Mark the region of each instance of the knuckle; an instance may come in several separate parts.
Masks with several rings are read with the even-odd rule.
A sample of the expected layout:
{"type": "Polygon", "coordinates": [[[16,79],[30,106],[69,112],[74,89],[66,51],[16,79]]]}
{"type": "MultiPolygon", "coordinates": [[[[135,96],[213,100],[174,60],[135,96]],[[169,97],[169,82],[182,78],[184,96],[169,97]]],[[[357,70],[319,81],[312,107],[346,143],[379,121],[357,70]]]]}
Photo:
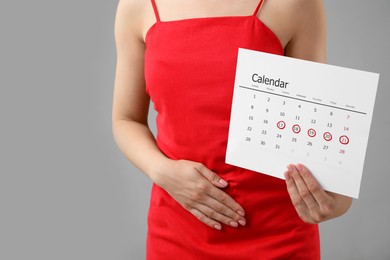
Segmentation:
{"type": "Polygon", "coordinates": [[[220,180],[219,179],[219,178],[215,173],[210,170],[205,166],[202,164],[198,167],[198,171],[202,173],[201,174],[205,177],[210,181],[212,182],[220,180]]]}
{"type": "Polygon", "coordinates": [[[303,202],[301,198],[296,198],[292,200],[292,202],[295,208],[299,208],[302,204],[303,202]]]}
{"type": "Polygon", "coordinates": [[[320,212],[316,212],[312,214],[313,221],[317,224],[323,221],[324,221],[325,217],[325,215],[320,212]]]}
{"type": "Polygon", "coordinates": [[[296,197],[292,199],[292,202],[295,207],[297,207],[301,205],[302,203],[302,199],[298,197],[296,197]]]}
{"type": "Polygon", "coordinates": [[[215,182],[219,181],[219,176],[218,176],[214,173],[209,170],[207,170],[209,173],[209,177],[210,181],[215,182]]]}
{"type": "Polygon", "coordinates": [[[227,196],[221,196],[219,199],[219,201],[223,204],[227,204],[229,200],[227,196]]]}
{"type": "Polygon", "coordinates": [[[208,211],[204,212],[205,216],[207,216],[209,218],[214,218],[215,214],[213,210],[206,210],[208,211]]]}
{"type": "Polygon", "coordinates": [[[202,201],[204,197],[203,194],[199,193],[195,193],[193,196],[193,200],[198,202],[202,201]]]}
{"type": "Polygon", "coordinates": [[[304,190],[300,192],[301,197],[304,199],[308,198],[312,195],[311,194],[309,190],[304,190]]]}
{"type": "Polygon", "coordinates": [[[321,191],[321,187],[320,186],[315,184],[316,185],[310,185],[308,188],[310,192],[314,194],[319,192],[321,191]]]}
{"type": "Polygon", "coordinates": [[[201,163],[197,163],[196,161],[195,166],[195,167],[198,171],[202,172],[207,168],[201,163]]]}
{"type": "Polygon", "coordinates": [[[208,186],[207,184],[203,182],[199,182],[196,187],[197,192],[195,193],[199,193],[202,194],[207,191],[208,191],[208,186]]]}
{"type": "Polygon", "coordinates": [[[194,201],[198,201],[198,202],[203,200],[204,197],[204,193],[200,190],[199,189],[193,192],[192,193],[190,196],[191,197],[190,200],[194,201]]]}
{"type": "Polygon", "coordinates": [[[327,203],[323,205],[322,208],[322,209],[325,214],[329,214],[334,211],[335,207],[335,205],[331,203],[327,203]]]}
{"type": "Polygon", "coordinates": [[[214,207],[214,209],[216,212],[223,213],[225,212],[225,207],[222,205],[218,205],[214,207]]]}

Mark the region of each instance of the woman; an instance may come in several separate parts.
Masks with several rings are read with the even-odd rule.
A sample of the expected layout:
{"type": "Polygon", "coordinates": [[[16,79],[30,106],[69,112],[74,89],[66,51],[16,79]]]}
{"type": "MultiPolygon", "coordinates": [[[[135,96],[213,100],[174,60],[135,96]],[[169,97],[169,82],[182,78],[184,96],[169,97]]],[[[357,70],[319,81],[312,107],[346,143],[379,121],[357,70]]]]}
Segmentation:
{"type": "Polygon", "coordinates": [[[127,158],[154,182],[149,212],[147,250],[147,259],[320,259],[318,223],[342,215],[351,205],[351,198],[324,191],[304,165],[288,165],[285,173],[286,181],[225,164],[225,156],[234,79],[238,47],[320,62],[325,62],[325,18],[322,0],[265,0],[232,1],[212,0],[205,1],[185,0],[120,0],[118,7],[116,22],[117,66],[113,106],[113,134],[118,145],[127,158]],[[158,135],[155,139],[148,127],[147,118],[150,99],[158,113],[157,120],[158,135]]]}

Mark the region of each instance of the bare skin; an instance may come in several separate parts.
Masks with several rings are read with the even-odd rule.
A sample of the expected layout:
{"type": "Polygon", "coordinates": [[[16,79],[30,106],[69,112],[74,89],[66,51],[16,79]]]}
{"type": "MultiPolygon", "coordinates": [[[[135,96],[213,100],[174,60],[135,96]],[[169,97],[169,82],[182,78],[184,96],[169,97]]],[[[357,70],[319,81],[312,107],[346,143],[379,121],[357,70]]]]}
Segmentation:
{"type": "MultiPolygon", "coordinates": [[[[117,63],[112,112],[113,135],[120,149],[127,158],[156,184],[166,190],[177,202],[205,224],[220,231],[223,224],[235,227],[246,224],[244,208],[222,190],[229,184],[201,163],[183,160],[170,160],[158,148],[147,122],[150,99],[145,91],[144,66],[145,37],[149,29],[156,21],[150,0],[119,0],[115,26],[115,35],[117,51],[117,63]]],[[[324,8],[321,0],[266,0],[258,16],[275,34],[279,39],[287,56],[320,62],[325,62],[326,37],[324,8]]],[[[287,189],[299,216],[307,223],[318,223],[341,215],[347,211],[352,202],[351,198],[324,191],[314,178],[308,169],[301,165],[290,165],[285,173],[287,189]]],[[[156,0],[160,17],[164,21],[204,17],[251,15],[260,0],[238,1],[231,1],[227,4],[221,0],[196,1],[192,0],[156,0]]]]}

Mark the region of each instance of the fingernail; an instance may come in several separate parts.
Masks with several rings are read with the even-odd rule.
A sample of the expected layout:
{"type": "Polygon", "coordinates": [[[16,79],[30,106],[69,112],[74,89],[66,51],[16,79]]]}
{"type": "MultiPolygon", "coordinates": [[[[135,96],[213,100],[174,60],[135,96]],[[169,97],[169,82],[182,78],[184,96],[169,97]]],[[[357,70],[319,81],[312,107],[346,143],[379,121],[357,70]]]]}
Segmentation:
{"type": "Polygon", "coordinates": [[[301,164],[297,164],[296,167],[298,170],[298,171],[302,171],[302,165],[301,164]]]}
{"type": "Polygon", "coordinates": [[[239,210],[237,212],[240,216],[244,217],[242,216],[245,216],[245,213],[243,211],[239,210]]]}
{"type": "Polygon", "coordinates": [[[239,224],[243,226],[247,225],[246,224],[246,221],[242,219],[238,220],[239,224]]]}
{"type": "Polygon", "coordinates": [[[287,168],[291,173],[293,170],[293,169],[292,165],[288,165],[287,168]]]}
{"type": "Polygon", "coordinates": [[[231,223],[230,221],[230,226],[234,227],[238,227],[238,223],[233,221],[231,223]]]}
{"type": "Polygon", "coordinates": [[[284,173],[285,179],[288,180],[290,179],[290,175],[288,171],[287,171],[285,172],[284,173]]]}
{"type": "Polygon", "coordinates": [[[220,230],[221,230],[222,227],[220,226],[222,225],[216,224],[214,226],[215,229],[220,230]]]}
{"type": "Polygon", "coordinates": [[[228,184],[228,182],[221,178],[219,179],[219,183],[223,185],[223,186],[227,186],[228,184]]]}

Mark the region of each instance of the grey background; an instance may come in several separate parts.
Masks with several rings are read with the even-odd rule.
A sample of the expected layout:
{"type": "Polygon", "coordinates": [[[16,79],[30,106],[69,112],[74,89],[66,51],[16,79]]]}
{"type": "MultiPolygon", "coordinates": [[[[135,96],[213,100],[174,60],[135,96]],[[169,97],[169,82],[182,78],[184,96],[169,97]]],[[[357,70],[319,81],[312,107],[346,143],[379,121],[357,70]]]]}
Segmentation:
{"type": "MultiPolygon", "coordinates": [[[[111,132],[111,108],[115,63],[115,51],[113,29],[117,1],[87,0],[57,1],[53,0],[9,1],[0,2],[0,168],[0,259],[5,260],[37,259],[41,260],[86,259],[102,260],[143,259],[145,255],[146,222],[149,197],[150,181],[128,163],[114,144],[111,132]]],[[[390,193],[389,185],[390,103],[389,77],[390,57],[389,45],[390,35],[390,2],[386,0],[369,1],[365,0],[333,1],[326,0],[328,23],[328,63],[332,64],[381,73],[380,82],[363,177],[360,199],[355,201],[350,211],[344,217],[321,224],[322,259],[390,259],[390,209],[388,200],[390,193]]]]}

